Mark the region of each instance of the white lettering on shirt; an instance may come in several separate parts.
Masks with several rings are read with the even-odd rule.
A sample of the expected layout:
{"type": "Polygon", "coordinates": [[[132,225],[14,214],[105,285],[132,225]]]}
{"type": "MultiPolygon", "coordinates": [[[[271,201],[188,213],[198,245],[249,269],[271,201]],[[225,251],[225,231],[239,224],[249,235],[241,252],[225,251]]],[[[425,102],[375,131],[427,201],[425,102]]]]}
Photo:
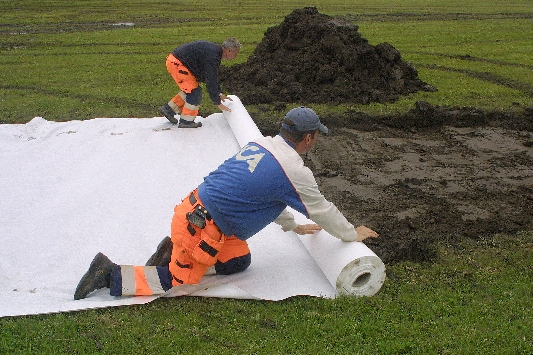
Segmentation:
{"type": "Polygon", "coordinates": [[[248,164],[248,170],[252,173],[253,173],[259,162],[263,157],[265,153],[252,154],[246,155],[242,154],[248,151],[256,151],[260,149],[260,148],[256,146],[247,145],[234,157],[238,160],[246,161],[248,164]]]}

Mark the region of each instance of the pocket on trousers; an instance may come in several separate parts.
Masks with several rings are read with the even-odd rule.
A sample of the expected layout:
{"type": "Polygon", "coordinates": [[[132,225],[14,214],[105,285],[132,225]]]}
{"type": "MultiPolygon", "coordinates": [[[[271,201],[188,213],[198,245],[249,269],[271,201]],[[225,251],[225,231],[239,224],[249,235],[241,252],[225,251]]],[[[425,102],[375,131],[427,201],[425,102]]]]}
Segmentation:
{"type": "Polygon", "coordinates": [[[204,265],[210,266],[215,264],[217,260],[217,256],[223,245],[223,242],[216,241],[212,239],[206,234],[202,232],[201,240],[199,242],[192,250],[192,257],[198,262],[204,265]]]}

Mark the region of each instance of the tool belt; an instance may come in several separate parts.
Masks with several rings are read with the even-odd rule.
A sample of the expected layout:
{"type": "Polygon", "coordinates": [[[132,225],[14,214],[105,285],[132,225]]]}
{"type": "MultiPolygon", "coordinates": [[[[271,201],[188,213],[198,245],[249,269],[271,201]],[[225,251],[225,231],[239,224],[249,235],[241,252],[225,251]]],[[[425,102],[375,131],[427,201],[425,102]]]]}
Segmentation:
{"type": "MultiPolygon", "coordinates": [[[[192,192],[189,196],[189,200],[192,206],[196,205],[193,211],[186,214],[186,218],[189,222],[191,224],[201,229],[204,229],[207,223],[207,221],[211,221],[212,219],[207,210],[201,205],[196,203],[198,202],[196,198],[192,192]]],[[[195,234],[195,230],[191,226],[192,232],[190,228],[189,230],[193,236],[195,234]]]]}

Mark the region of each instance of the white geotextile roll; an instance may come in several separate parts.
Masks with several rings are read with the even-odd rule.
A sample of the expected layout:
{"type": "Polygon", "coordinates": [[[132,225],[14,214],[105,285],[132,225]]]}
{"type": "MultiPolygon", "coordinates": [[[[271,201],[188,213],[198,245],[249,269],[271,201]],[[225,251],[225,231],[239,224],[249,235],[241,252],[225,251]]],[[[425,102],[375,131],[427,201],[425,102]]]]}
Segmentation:
{"type": "MultiPolygon", "coordinates": [[[[299,236],[302,242],[330,283],[339,294],[348,294],[358,296],[371,296],[379,291],[386,277],[385,266],[379,257],[362,242],[343,242],[323,230],[313,235],[299,236]]],[[[224,111],[224,115],[230,126],[238,143],[242,147],[262,134],[261,133],[238,97],[231,94],[232,101],[227,100],[222,102],[233,111],[224,111]]],[[[305,221],[305,217],[290,208],[299,223],[314,223],[310,220],[305,221]]]]}
{"type": "Polygon", "coordinates": [[[237,141],[241,148],[258,137],[262,136],[260,131],[238,97],[230,94],[232,101],[228,100],[223,101],[224,105],[231,109],[231,112],[223,111],[224,115],[230,126],[235,136],[237,141]]]}
{"type": "Polygon", "coordinates": [[[371,296],[378,292],[383,284],[386,276],[385,266],[379,257],[362,242],[344,242],[330,235],[326,231],[321,231],[313,235],[301,235],[300,239],[334,288],[336,289],[337,293],[342,295],[371,296]]]}

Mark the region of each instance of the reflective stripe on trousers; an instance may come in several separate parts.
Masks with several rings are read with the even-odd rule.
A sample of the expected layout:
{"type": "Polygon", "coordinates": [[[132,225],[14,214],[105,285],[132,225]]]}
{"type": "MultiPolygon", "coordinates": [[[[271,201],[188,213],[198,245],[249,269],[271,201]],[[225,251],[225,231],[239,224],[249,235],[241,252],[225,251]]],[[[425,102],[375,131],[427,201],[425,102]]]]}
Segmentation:
{"type": "Polygon", "coordinates": [[[120,267],[113,271],[111,277],[110,294],[113,296],[137,296],[156,295],[163,294],[172,287],[171,277],[167,267],[153,266],[144,266],[120,265],[120,267]]]}
{"type": "Polygon", "coordinates": [[[199,85],[197,80],[193,74],[182,64],[180,60],[173,56],[173,54],[168,54],[166,61],[167,70],[170,74],[180,89],[184,94],[179,93],[170,100],[175,103],[179,110],[178,112],[175,108],[176,114],[181,112],[184,116],[188,116],[184,120],[193,121],[198,114],[202,96],[202,89],[199,85]]]}

